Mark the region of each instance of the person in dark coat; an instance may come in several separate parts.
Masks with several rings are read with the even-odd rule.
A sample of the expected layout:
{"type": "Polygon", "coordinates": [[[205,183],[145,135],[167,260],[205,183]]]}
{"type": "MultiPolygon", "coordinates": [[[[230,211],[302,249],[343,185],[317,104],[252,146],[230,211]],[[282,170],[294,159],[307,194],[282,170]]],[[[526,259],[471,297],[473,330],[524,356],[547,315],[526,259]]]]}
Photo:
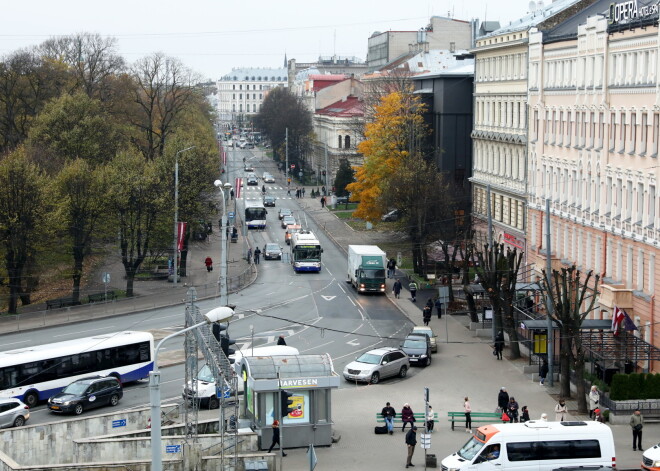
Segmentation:
{"type": "Polygon", "coordinates": [[[495,338],[495,342],[494,346],[496,354],[496,356],[498,360],[502,360],[502,353],[504,346],[504,335],[502,331],[500,330],[496,336],[495,338]]]}
{"type": "Polygon", "coordinates": [[[505,387],[502,387],[498,395],[498,406],[502,411],[506,411],[509,403],[509,396],[507,392],[505,387]]]}
{"type": "Polygon", "coordinates": [[[396,261],[394,258],[390,258],[388,262],[387,263],[387,270],[388,278],[393,278],[395,275],[396,265],[396,261]]]}
{"type": "Polygon", "coordinates": [[[278,339],[277,344],[278,345],[286,346],[287,344],[285,340],[284,335],[280,335],[278,339]]]}
{"type": "Polygon", "coordinates": [[[544,385],[544,382],[547,375],[549,371],[548,363],[544,358],[539,369],[540,385],[544,385]]]}
{"type": "Polygon", "coordinates": [[[425,326],[428,326],[431,319],[431,310],[432,310],[431,306],[427,303],[423,309],[423,321],[425,326]]]}
{"type": "Polygon", "coordinates": [[[398,279],[397,279],[394,284],[393,287],[393,292],[395,296],[395,298],[399,299],[400,297],[400,293],[402,289],[402,284],[400,280],[398,279]]]}
{"type": "Polygon", "coordinates": [[[440,319],[442,318],[442,302],[441,302],[439,297],[438,296],[435,300],[434,304],[437,312],[437,316],[439,320],[440,319]]]}
{"type": "Polygon", "coordinates": [[[416,437],[416,433],[417,427],[413,425],[412,427],[406,435],[405,442],[406,440],[407,450],[408,450],[406,468],[414,466],[411,461],[414,453],[417,442],[416,437]]]}
{"type": "Polygon", "coordinates": [[[391,436],[393,433],[393,421],[396,416],[395,408],[391,407],[390,402],[387,402],[385,407],[382,409],[381,414],[384,419],[386,425],[389,433],[391,436]]]}
{"type": "MultiPolygon", "coordinates": [[[[280,435],[279,422],[278,420],[274,420],[272,426],[273,431],[273,435],[272,442],[268,451],[268,453],[270,453],[275,445],[280,445],[280,435]]],[[[282,456],[287,456],[286,454],[282,449],[282,456]]]]}
{"type": "Polygon", "coordinates": [[[260,247],[256,247],[254,251],[254,258],[255,264],[259,264],[260,263],[260,259],[261,251],[259,248],[260,247]]]}
{"type": "Polygon", "coordinates": [[[510,398],[507,409],[506,410],[507,415],[511,418],[511,423],[518,422],[519,410],[519,405],[515,399],[514,397],[510,397],[510,398]]]}
{"type": "Polygon", "coordinates": [[[207,272],[211,272],[213,269],[213,262],[210,256],[207,256],[205,260],[205,264],[207,269],[207,272]]]}
{"type": "Polygon", "coordinates": [[[405,429],[406,424],[410,424],[411,427],[414,426],[414,422],[415,420],[413,412],[409,404],[407,402],[403,407],[401,413],[401,417],[403,425],[402,428],[402,433],[405,429]]]}

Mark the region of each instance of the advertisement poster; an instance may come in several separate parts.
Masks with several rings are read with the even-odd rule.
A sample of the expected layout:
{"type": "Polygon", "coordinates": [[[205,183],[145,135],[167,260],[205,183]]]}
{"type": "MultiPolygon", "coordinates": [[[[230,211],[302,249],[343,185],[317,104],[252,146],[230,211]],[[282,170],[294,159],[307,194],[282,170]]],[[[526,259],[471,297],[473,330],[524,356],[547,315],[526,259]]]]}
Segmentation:
{"type": "Polygon", "coordinates": [[[283,419],[283,424],[296,424],[309,423],[309,413],[308,409],[309,399],[309,391],[296,391],[294,395],[291,398],[293,411],[283,419]]]}

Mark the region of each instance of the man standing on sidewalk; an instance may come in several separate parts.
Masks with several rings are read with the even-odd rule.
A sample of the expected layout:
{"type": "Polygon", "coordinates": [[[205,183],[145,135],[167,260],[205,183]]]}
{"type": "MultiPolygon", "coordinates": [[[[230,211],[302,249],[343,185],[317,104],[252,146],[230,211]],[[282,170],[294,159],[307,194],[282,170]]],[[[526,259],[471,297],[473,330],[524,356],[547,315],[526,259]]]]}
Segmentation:
{"type": "Polygon", "coordinates": [[[259,264],[260,263],[260,259],[261,251],[259,248],[260,247],[256,247],[254,251],[254,258],[255,264],[259,264]]]}
{"type": "Polygon", "coordinates": [[[406,468],[415,466],[411,461],[414,453],[416,444],[417,444],[416,435],[417,427],[413,425],[406,435],[405,439],[408,451],[407,458],[406,468]]]}
{"type": "Polygon", "coordinates": [[[630,425],[632,430],[633,440],[633,452],[638,450],[643,451],[642,444],[642,431],[644,423],[643,417],[640,410],[636,409],[630,418],[630,425]]]}

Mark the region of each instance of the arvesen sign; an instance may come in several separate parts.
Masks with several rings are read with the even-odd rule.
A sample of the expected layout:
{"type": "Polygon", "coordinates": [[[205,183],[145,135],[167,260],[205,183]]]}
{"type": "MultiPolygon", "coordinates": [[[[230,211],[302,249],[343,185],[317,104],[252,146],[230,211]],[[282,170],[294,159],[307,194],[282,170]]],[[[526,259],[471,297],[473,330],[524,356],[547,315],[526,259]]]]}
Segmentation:
{"type": "Polygon", "coordinates": [[[610,4],[609,13],[609,24],[624,24],[634,20],[641,20],[649,18],[657,17],[659,12],[658,1],[648,2],[644,2],[640,5],[639,0],[628,0],[621,2],[610,4]]]}
{"type": "Polygon", "coordinates": [[[305,388],[318,386],[319,383],[317,378],[302,378],[298,379],[281,379],[279,383],[281,388],[286,388],[305,387],[305,388]]]}

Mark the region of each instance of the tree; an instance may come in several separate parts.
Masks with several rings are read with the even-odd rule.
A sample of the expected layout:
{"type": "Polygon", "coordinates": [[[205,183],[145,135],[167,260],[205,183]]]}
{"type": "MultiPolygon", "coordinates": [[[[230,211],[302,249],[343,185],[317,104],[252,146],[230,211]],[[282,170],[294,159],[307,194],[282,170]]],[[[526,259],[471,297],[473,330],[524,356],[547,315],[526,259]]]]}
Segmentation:
{"type": "Polygon", "coordinates": [[[478,322],[477,307],[474,298],[474,293],[471,287],[470,272],[470,266],[474,256],[474,245],[471,241],[472,237],[471,235],[465,238],[465,248],[462,243],[459,247],[459,252],[462,260],[460,265],[462,282],[462,288],[467,302],[469,315],[472,322],[478,322]]]}
{"type": "Polygon", "coordinates": [[[269,136],[273,149],[277,151],[280,162],[284,160],[283,156],[284,152],[286,130],[288,129],[288,137],[289,159],[290,164],[295,164],[298,169],[302,168],[303,156],[309,151],[311,143],[312,123],[311,113],[304,105],[301,100],[289,92],[287,88],[279,87],[270,91],[265,97],[260,110],[254,119],[255,125],[261,129],[269,136]]]}
{"type": "Polygon", "coordinates": [[[551,280],[543,269],[542,289],[549,297],[553,307],[551,317],[560,326],[560,355],[561,377],[560,384],[562,397],[571,397],[570,384],[571,379],[570,374],[572,366],[575,372],[575,380],[579,413],[587,413],[587,406],[584,382],[585,362],[585,354],[580,333],[582,323],[585,319],[594,309],[598,294],[599,275],[594,276],[592,271],[588,272],[583,281],[581,272],[574,266],[553,271],[551,280]],[[593,277],[593,286],[589,285],[593,277]]]}
{"type": "Polygon", "coordinates": [[[335,188],[335,192],[337,196],[348,196],[349,193],[346,189],[347,185],[355,181],[355,172],[350,163],[347,159],[340,159],[339,166],[335,178],[334,186],[335,188]]]}
{"type": "Polygon", "coordinates": [[[495,331],[498,332],[503,329],[508,334],[510,343],[510,359],[516,359],[520,357],[520,351],[517,330],[514,319],[514,305],[518,272],[522,262],[523,252],[518,253],[516,249],[504,249],[504,244],[496,244],[492,247],[485,243],[484,250],[475,252],[478,263],[475,268],[480,280],[490,300],[493,311],[493,320],[495,331]]]}
{"type": "Polygon", "coordinates": [[[109,115],[103,111],[101,104],[98,100],[92,99],[81,92],[74,95],[65,94],[47,104],[43,111],[37,116],[30,132],[29,141],[31,146],[37,149],[39,154],[45,153],[49,159],[41,158],[44,166],[58,171],[66,160],[79,158],[88,161],[92,166],[109,162],[124,143],[119,127],[109,115]]]}
{"type": "Polygon", "coordinates": [[[166,57],[160,53],[138,60],[132,69],[132,74],[136,84],[134,91],[134,101],[137,106],[135,111],[128,114],[127,118],[138,131],[132,141],[147,160],[151,161],[163,155],[168,137],[175,131],[173,123],[180,114],[196,92],[193,87],[196,77],[176,59],[166,57]]]}
{"type": "Polygon", "coordinates": [[[364,157],[364,164],[356,170],[356,181],[346,187],[360,203],[353,216],[372,221],[378,220],[386,208],[382,197],[385,191],[394,185],[388,185],[388,179],[401,171],[404,159],[415,151],[414,144],[425,130],[422,115],[423,110],[418,96],[395,92],[384,97],[380,105],[376,107],[376,112],[374,121],[366,125],[365,140],[358,144],[358,150],[364,157]]]}
{"type": "Polygon", "coordinates": [[[5,266],[8,278],[9,294],[8,312],[13,314],[17,313],[18,301],[24,291],[24,282],[27,278],[26,266],[35,259],[38,244],[42,236],[47,232],[49,207],[46,189],[46,180],[42,171],[33,163],[28,160],[24,148],[20,147],[0,161],[0,241],[4,250],[5,266]]]}
{"type": "Polygon", "coordinates": [[[136,273],[149,252],[152,240],[158,227],[159,218],[163,211],[163,188],[161,184],[155,163],[148,161],[133,152],[121,152],[110,162],[108,176],[110,183],[108,195],[108,201],[115,218],[116,227],[119,233],[119,242],[122,261],[126,274],[126,296],[133,296],[134,292],[133,286],[136,273]]]}
{"type": "Polygon", "coordinates": [[[80,284],[83,273],[84,260],[89,251],[101,219],[107,215],[106,195],[108,183],[103,167],[94,169],[90,163],[81,159],[76,159],[68,163],[56,177],[55,184],[57,195],[57,205],[60,215],[60,219],[66,228],[71,244],[70,248],[73,259],[72,282],[72,299],[78,302],[80,294],[80,284]]]}

